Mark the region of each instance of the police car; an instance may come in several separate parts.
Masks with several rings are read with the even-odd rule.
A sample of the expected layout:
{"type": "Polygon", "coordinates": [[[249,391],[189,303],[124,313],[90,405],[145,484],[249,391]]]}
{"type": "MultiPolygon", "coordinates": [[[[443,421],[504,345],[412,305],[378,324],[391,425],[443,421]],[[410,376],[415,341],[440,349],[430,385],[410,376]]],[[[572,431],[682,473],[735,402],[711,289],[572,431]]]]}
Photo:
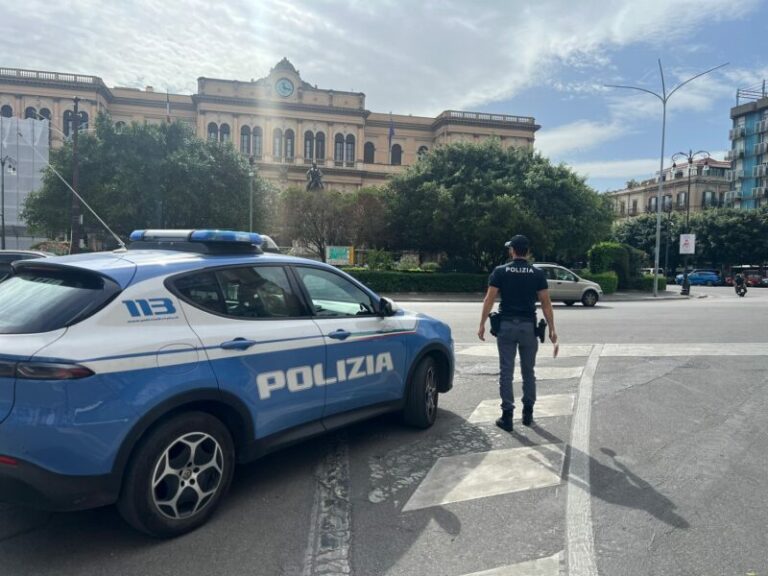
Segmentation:
{"type": "Polygon", "coordinates": [[[285,445],[385,412],[400,411],[407,424],[420,428],[431,427],[437,415],[438,395],[451,389],[454,369],[453,343],[449,326],[426,316],[405,312],[337,269],[317,262],[261,251],[259,235],[239,231],[134,231],[128,250],[16,262],[14,276],[0,284],[0,500],[56,510],[83,509],[116,503],[125,520],[138,529],[161,538],[178,535],[200,526],[210,517],[226,492],[236,463],[249,461],[285,445]]]}

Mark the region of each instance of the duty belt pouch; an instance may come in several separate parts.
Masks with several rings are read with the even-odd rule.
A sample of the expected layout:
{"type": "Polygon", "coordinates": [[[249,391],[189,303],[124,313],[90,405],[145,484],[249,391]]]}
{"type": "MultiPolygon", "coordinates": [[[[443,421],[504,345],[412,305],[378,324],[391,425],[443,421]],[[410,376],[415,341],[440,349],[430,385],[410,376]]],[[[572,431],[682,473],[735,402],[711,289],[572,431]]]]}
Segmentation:
{"type": "Polygon", "coordinates": [[[497,336],[500,330],[501,324],[501,314],[498,312],[492,312],[489,314],[490,324],[490,333],[495,337],[497,336]]]}

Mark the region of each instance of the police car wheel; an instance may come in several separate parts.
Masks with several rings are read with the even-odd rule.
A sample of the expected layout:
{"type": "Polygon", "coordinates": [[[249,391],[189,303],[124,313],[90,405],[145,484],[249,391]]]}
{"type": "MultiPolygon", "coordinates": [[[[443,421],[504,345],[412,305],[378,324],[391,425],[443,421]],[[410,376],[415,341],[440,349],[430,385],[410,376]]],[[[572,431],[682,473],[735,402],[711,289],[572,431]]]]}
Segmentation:
{"type": "Polygon", "coordinates": [[[437,415],[438,399],[438,373],[436,364],[433,358],[428,357],[421,360],[414,371],[408,388],[404,413],[404,420],[409,425],[424,429],[431,427],[434,423],[437,415]]]}
{"type": "Polygon", "coordinates": [[[124,478],[118,509],[125,520],[136,529],[156,537],[174,537],[196,529],[208,520],[228,489],[232,479],[235,458],[234,447],[229,431],[218,419],[204,412],[188,412],[180,415],[160,425],[143,440],[134,453],[124,478]]]}
{"type": "Polygon", "coordinates": [[[583,294],[582,298],[582,302],[583,306],[588,307],[594,307],[598,300],[598,296],[596,292],[592,290],[589,290],[583,294]]]}

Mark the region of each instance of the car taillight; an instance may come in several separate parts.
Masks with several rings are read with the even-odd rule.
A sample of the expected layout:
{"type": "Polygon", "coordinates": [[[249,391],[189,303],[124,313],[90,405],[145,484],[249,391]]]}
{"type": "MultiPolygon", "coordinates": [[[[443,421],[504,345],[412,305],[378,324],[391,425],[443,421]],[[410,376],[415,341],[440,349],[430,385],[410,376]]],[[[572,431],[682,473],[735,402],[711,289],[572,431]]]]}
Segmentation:
{"type": "Polygon", "coordinates": [[[18,462],[16,459],[6,456],[4,456],[0,455],[0,465],[2,465],[14,467],[18,466],[18,462]]]}
{"type": "Polygon", "coordinates": [[[21,362],[16,365],[16,377],[21,379],[42,380],[64,380],[85,378],[95,373],[88,368],[80,365],[74,364],[39,362],[21,362]]]}

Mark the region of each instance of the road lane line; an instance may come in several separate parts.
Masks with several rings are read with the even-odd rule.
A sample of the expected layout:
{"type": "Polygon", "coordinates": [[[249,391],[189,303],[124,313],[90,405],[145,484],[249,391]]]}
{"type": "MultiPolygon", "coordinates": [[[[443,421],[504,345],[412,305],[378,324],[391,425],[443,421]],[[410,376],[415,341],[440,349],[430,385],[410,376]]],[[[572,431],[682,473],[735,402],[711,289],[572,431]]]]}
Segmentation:
{"type": "MultiPolygon", "coordinates": [[[[569,416],[573,413],[574,399],[574,394],[552,394],[537,397],[535,408],[536,419],[552,417],[569,416]]],[[[500,401],[497,397],[493,399],[485,400],[480,403],[469,417],[468,422],[472,423],[489,422],[493,422],[498,418],[500,411],[500,401]]]]}
{"type": "Polygon", "coordinates": [[[577,400],[572,423],[570,462],[568,473],[566,517],[566,540],[569,576],[597,576],[593,526],[592,521],[589,457],[592,398],[594,379],[603,346],[598,344],[593,349],[588,358],[579,386],[577,400]]]}
{"type": "Polygon", "coordinates": [[[304,558],[303,576],[346,576],[352,574],[349,557],[351,538],[351,504],[349,496],[349,457],[346,436],[343,432],[338,433],[315,470],[315,481],[314,498],[309,526],[308,543],[304,558]]]}
{"type": "Polygon", "coordinates": [[[496,568],[479,572],[474,572],[464,576],[558,576],[562,554],[559,553],[552,556],[531,561],[496,568]]]}

